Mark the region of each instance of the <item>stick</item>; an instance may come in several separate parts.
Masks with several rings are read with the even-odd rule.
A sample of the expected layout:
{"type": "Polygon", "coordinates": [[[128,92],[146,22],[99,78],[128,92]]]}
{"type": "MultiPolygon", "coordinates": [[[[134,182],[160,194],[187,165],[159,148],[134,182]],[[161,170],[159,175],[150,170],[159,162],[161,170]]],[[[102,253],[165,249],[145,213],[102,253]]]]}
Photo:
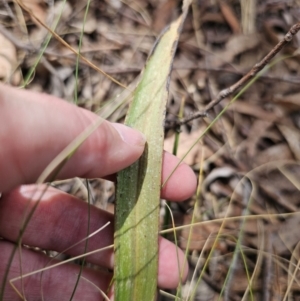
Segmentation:
{"type": "Polygon", "coordinates": [[[216,98],[209,103],[204,109],[203,111],[196,112],[196,113],[186,118],[180,120],[174,121],[170,121],[166,120],[166,123],[178,125],[180,126],[200,117],[205,117],[208,115],[208,111],[212,109],[216,105],[222,101],[225,98],[234,93],[251,79],[257,75],[277,54],[287,44],[292,40],[294,35],[300,30],[300,22],[298,22],[290,28],[290,29],[283,39],[258,63],[254,65],[252,69],[244,76],[241,79],[231,86],[227,88],[220,91],[216,98]]]}

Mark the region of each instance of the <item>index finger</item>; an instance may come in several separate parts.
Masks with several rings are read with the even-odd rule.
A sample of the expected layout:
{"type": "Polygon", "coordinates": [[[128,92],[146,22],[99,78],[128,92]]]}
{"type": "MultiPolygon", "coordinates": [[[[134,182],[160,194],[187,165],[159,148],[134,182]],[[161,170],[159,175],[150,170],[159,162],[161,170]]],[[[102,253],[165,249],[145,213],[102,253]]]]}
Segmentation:
{"type": "MultiPolygon", "coordinates": [[[[61,100],[53,96],[13,88],[0,84],[0,119],[3,125],[0,129],[0,192],[8,191],[21,184],[30,184],[35,182],[46,167],[62,150],[91,124],[98,120],[98,115],[61,100]]],[[[63,167],[58,175],[60,179],[76,177],[91,178],[97,178],[112,174],[128,166],[138,159],[143,152],[145,140],[143,136],[137,131],[120,124],[113,124],[104,120],[100,125],[83,143],[63,167]]],[[[163,196],[170,199],[181,200],[186,198],[193,194],[196,184],[195,176],[187,165],[181,164],[163,189],[163,196]]],[[[179,161],[173,156],[165,153],[163,167],[163,180],[167,177],[179,161]]]]}
{"type": "MultiPolygon", "coordinates": [[[[52,160],[89,126],[100,119],[97,115],[52,96],[12,88],[0,84],[0,119],[3,125],[0,129],[0,191],[5,192],[21,184],[34,183],[43,171],[52,160]]],[[[82,144],[63,167],[59,174],[59,178],[84,177],[100,177],[117,172],[136,161],[143,152],[145,140],[141,133],[120,124],[113,124],[103,120],[100,125],[82,144]]]]}

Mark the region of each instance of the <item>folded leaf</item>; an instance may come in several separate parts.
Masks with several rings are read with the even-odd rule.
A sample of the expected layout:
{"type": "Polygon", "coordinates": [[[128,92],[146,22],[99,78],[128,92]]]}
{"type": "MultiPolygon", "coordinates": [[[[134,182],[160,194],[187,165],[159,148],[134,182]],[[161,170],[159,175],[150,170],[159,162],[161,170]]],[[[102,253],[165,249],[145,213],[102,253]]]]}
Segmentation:
{"type": "Polygon", "coordinates": [[[157,287],[158,255],[159,209],[161,182],[161,173],[164,133],[164,121],[168,92],[169,78],[174,56],[183,22],[186,16],[189,4],[185,4],[182,15],[173,23],[164,32],[157,41],[142,73],[140,81],[134,93],[132,102],[126,118],[125,124],[139,130],[145,134],[147,141],[144,153],[138,161],[118,174],[117,179],[116,213],[115,228],[115,254],[114,289],[116,301],[140,301],[155,300],[157,287]]]}

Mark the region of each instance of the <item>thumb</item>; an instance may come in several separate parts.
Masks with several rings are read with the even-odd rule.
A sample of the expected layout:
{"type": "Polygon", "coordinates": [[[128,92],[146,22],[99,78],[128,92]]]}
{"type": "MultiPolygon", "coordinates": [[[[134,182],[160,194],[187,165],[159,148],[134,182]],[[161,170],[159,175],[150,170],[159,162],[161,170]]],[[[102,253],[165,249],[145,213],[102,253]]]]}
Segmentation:
{"type": "MultiPolygon", "coordinates": [[[[4,85],[0,85],[0,119],[3,126],[0,129],[0,191],[5,192],[21,184],[34,183],[50,162],[71,142],[90,125],[100,119],[97,115],[52,96],[9,87],[4,85]]],[[[143,151],[145,143],[145,138],[142,134],[135,130],[120,124],[116,124],[103,120],[99,127],[88,137],[63,167],[59,175],[59,179],[74,177],[85,177],[89,178],[100,177],[114,173],[130,165],[140,157],[143,151]]]]}

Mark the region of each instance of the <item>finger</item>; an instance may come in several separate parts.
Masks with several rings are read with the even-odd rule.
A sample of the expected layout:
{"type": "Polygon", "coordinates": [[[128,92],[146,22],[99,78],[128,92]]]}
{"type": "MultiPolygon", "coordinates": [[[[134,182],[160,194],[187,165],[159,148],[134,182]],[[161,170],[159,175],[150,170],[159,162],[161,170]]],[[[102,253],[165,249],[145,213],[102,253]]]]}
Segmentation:
{"type": "Polygon", "coordinates": [[[177,288],[179,284],[185,281],[187,277],[188,273],[188,264],[185,258],[183,251],[179,248],[175,247],[173,243],[161,237],[160,236],[159,243],[159,254],[158,277],[158,284],[161,288],[170,289],[177,288]]]}
{"type": "MultiPolygon", "coordinates": [[[[25,219],[33,213],[27,226],[22,238],[22,242],[27,245],[39,247],[48,250],[54,250],[58,252],[63,252],[67,249],[69,249],[66,253],[72,256],[76,256],[84,253],[88,228],[90,233],[97,231],[107,223],[111,222],[104,230],[89,239],[88,244],[87,252],[113,245],[113,215],[106,211],[101,210],[91,206],[90,215],[89,220],[89,209],[87,204],[71,195],[59,191],[49,186],[45,192],[46,185],[40,186],[37,191],[35,184],[27,186],[22,186],[8,194],[4,194],[0,201],[0,236],[11,241],[16,241],[25,219]],[[82,242],[73,247],[71,247],[80,241],[82,242]],[[34,213],[31,211],[35,209],[34,213]]],[[[100,264],[110,268],[113,266],[112,249],[97,253],[88,257],[89,262],[100,264]]]]}
{"type": "MultiPolygon", "coordinates": [[[[0,130],[0,191],[4,192],[10,190],[18,185],[35,182],[46,167],[63,149],[90,125],[99,120],[98,116],[88,111],[51,96],[13,88],[0,84],[0,119],[3,125],[0,130]]],[[[143,152],[145,140],[141,133],[120,124],[112,124],[104,120],[97,129],[88,137],[62,169],[59,174],[59,178],[68,178],[76,176],[89,178],[100,177],[117,172],[136,161],[143,152]]]]}
{"type": "Polygon", "coordinates": [[[163,160],[162,173],[162,183],[166,183],[165,184],[162,189],[161,193],[161,197],[170,200],[175,201],[179,201],[186,200],[194,194],[196,189],[197,181],[194,173],[190,167],[184,163],[178,165],[179,159],[167,152],[164,152],[163,160]]]}
{"type": "MultiPolygon", "coordinates": [[[[70,195],[60,192],[53,188],[49,187],[46,193],[43,194],[39,204],[30,220],[23,236],[22,242],[27,245],[35,246],[45,249],[55,250],[61,252],[85,238],[87,235],[87,229],[89,224],[91,233],[97,230],[109,221],[111,224],[98,234],[89,239],[88,244],[87,252],[100,249],[113,244],[113,216],[109,213],[92,206],[90,208],[90,218],[89,220],[88,208],[87,204],[70,195]]],[[[35,189],[33,185],[28,187],[26,191],[24,186],[17,190],[3,196],[0,202],[0,236],[14,242],[17,238],[20,230],[21,224],[24,219],[24,212],[27,216],[30,211],[35,205],[41,193],[35,193],[35,197],[30,200],[35,189]]],[[[158,279],[160,287],[170,288],[174,288],[178,283],[179,278],[178,263],[182,266],[184,259],[183,251],[176,252],[175,246],[164,239],[160,239],[159,254],[159,275],[158,279]]],[[[87,257],[87,261],[113,269],[113,250],[110,249],[105,251],[94,254],[87,257]]],[[[85,247],[85,241],[70,249],[66,252],[72,256],[76,256],[84,253],[85,247]]],[[[187,267],[182,275],[185,277],[187,273],[187,267]]],[[[39,192],[44,191],[40,189],[39,192]]]]}
{"type": "MultiPolygon", "coordinates": [[[[73,291],[80,271],[79,265],[65,263],[65,264],[47,270],[42,273],[40,272],[28,277],[23,277],[22,281],[19,279],[13,282],[20,293],[25,296],[24,300],[49,300],[56,301],[70,300],[73,291]]],[[[77,301],[86,300],[84,301],[102,300],[102,296],[99,290],[106,292],[111,280],[111,274],[103,271],[96,271],[85,267],[82,272],[81,277],[72,300],[77,301]]],[[[23,248],[21,257],[15,255],[9,270],[8,281],[28,273],[36,271],[59,262],[52,259],[49,265],[50,258],[40,252],[30,250],[23,248]]],[[[8,242],[0,241],[0,247],[1,251],[0,258],[0,284],[2,284],[5,272],[7,268],[7,262],[9,262],[9,258],[13,251],[14,245],[8,242]]],[[[5,288],[3,300],[10,300],[14,301],[21,300],[7,281],[5,288]]]]}
{"type": "MultiPolygon", "coordinates": [[[[173,155],[165,151],[163,154],[162,175],[162,184],[165,183],[161,191],[161,198],[166,199],[172,201],[182,201],[187,199],[191,197],[195,193],[197,182],[195,175],[193,171],[187,164],[183,163],[179,164],[179,159],[173,155]]],[[[115,181],[116,179],[115,175],[111,175],[104,178],[111,181],[115,181]]]]}

